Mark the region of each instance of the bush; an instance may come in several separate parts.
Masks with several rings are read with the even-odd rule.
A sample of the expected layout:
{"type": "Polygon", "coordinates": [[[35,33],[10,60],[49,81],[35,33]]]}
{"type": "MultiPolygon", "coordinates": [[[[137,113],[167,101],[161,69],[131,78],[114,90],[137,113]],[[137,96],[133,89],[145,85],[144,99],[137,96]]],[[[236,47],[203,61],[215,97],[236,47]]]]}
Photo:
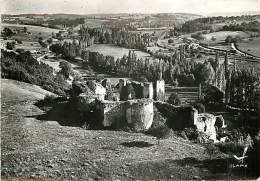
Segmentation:
{"type": "Polygon", "coordinates": [[[59,68],[62,69],[58,72],[65,77],[67,80],[69,77],[72,73],[72,67],[70,63],[66,61],[61,61],[59,65],[59,68]]]}
{"type": "Polygon", "coordinates": [[[6,47],[7,49],[12,50],[15,48],[15,42],[7,42],[6,47]]]}
{"type": "Polygon", "coordinates": [[[212,41],[216,41],[216,37],[212,36],[211,39],[212,41]]]}
{"type": "Polygon", "coordinates": [[[18,44],[22,44],[22,41],[18,39],[15,39],[15,40],[18,44]]]}
{"type": "Polygon", "coordinates": [[[181,103],[181,101],[177,93],[172,93],[169,98],[167,102],[170,104],[175,105],[180,105],[181,103]]]}
{"type": "Polygon", "coordinates": [[[29,83],[41,86],[43,88],[51,92],[53,92],[60,95],[65,95],[65,90],[69,88],[69,86],[65,80],[53,75],[53,69],[48,65],[43,63],[39,63],[36,59],[33,58],[30,52],[23,52],[23,50],[21,50],[17,56],[14,52],[1,51],[1,75],[2,77],[12,79],[29,83]]]}
{"type": "Polygon", "coordinates": [[[219,148],[219,150],[222,152],[227,154],[242,155],[244,149],[244,145],[240,144],[236,142],[221,143],[221,142],[215,145],[219,148]]]}
{"type": "Polygon", "coordinates": [[[203,91],[204,97],[204,101],[207,103],[221,103],[223,102],[224,94],[224,93],[217,88],[213,86],[210,86],[210,85],[206,87],[205,88],[203,91]]]}
{"type": "Polygon", "coordinates": [[[205,106],[201,103],[195,103],[194,102],[193,107],[198,110],[198,113],[205,113],[205,106]]]}
{"type": "Polygon", "coordinates": [[[185,128],[184,131],[185,135],[187,136],[189,140],[197,140],[198,136],[199,136],[198,131],[195,127],[190,127],[192,128],[185,128]]]}
{"type": "Polygon", "coordinates": [[[46,94],[43,100],[44,103],[53,103],[56,97],[52,94],[46,94]]]}
{"type": "Polygon", "coordinates": [[[159,138],[157,139],[162,139],[170,137],[173,133],[173,131],[171,129],[164,125],[161,125],[161,126],[149,129],[146,133],[153,136],[159,138]]]}
{"type": "Polygon", "coordinates": [[[173,39],[169,39],[168,42],[170,44],[174,43],[174,40],[173,39]]]}

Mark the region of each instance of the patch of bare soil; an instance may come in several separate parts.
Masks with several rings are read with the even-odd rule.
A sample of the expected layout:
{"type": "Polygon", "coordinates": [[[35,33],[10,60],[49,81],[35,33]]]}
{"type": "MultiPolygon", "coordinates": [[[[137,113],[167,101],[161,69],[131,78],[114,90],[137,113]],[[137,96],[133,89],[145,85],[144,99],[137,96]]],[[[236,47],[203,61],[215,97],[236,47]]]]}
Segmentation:
{"type": "Polygon", "coordinates": [[[220,154],[216,154],[210,158],[205,148],[198,144],[195,144],[176,136],[172,136],[158,141],[155,137],[146,135],[141,133],[130,133],[121,131],[85,130],[79,127],[61,126],[57,121],[39,120],[36,117],[45,113],[34,105],[37,100],[42,99],[47,92],[35,86],[11,80],[3,79],[1,85],[1,110],[1,147],[2,151],[1,156],[1,174],[3,180],[64,180],[109,179],[156,179],[196,179],[225,178],[227,173],[227,169],[224,156],[220,154]]]}

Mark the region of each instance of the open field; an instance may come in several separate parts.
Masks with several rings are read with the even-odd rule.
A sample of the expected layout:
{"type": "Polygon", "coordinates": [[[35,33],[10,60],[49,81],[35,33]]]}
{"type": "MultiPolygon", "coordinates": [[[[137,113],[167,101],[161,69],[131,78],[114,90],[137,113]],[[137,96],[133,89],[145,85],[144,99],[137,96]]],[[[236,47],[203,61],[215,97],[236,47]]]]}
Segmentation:
{"type": "Polygon", "coordinates": [[[15,47],[17,49],[24,49],[25,51],[34,50],[38,50],[42,49],[41,45],[37,42],[23,41],[22,44],[16,44],[15,47]]]}
{"type": "Polygon", "coordinates": [[[238,49],[245,52],[249,53],[253,55],[258,56],[260,57],[260,37],[251,38],[254,40],[252,41],[249,40],[241,42],[236,45],[238,45],[238,49]]]}
{"type": "MultiPolygon", "coordinates": [[[[102,27],[100,26],[109,20],[94,19],[85,19],[84,27],[85,26],[91,28],[93,28],[102,27]]],[[[81,24],[79,25],[72,29],[75,31],[78,31],[82,25],[81,24]]]]}
{"type": "Polygon", "coordinates": [[[54,180],[65,180],[63,179],[83,180],[87,178],[98,179],[124,178],[129,179],[141,178],[152,179],[160,178],[177,179],[198,179],[223,178],[226,174],[225,158],[223,154],[218,154],[210,159],[204,147],[199,145],[175,136],[162,140],[159,143],[154,137],[138,133],[130,133],[119,131],[85,130],[79,127],[73,127],[64,125],[57,120],[39,120],[38,117],[46,113],[34,105],[35,101],[42,99],[47,92],[39,88],[32,85],[11,80],[3,79],[1,87],[2,98],[1,133],[1,145],[2,153],[1,162],[2,179],[29,178],[33,179],[54,180]]]}
{"type": "Polygon", "coordinates": [[[205,38],[206,39],[201,42],[204,43],[218,43],[223,42],[226,38],[228,36],[237,37],[235,36],[240,36],[242,38],[247,38],[250,36],[246,33],[241,31],[218,31],[220,32],[215,32],[203,35],[205,38]],[[214,41],[212,41],[211,38],[214,37],[217,39],[214,41]]]}
{"type": "Polygon", "coordinates": [[[27,27],[28,31],[30,31],[35,32],[33,31],[39,32],[52,33],[52,32],[56,33],[60,31],[57,29],[50,28],[46,27],[38,26],[29,25],[17,24],[11,24],[3,23],[1,24],[2,28],[6,27],[15,28],[20,28],[27,27]]]}
{"type": "Polygon", "coordinates": [[[37,26],[28,25],[14,24],[10,24],[2,23],[1,26],[1,31],[4,27],[8,27],[13,30],[16,29],[21,30],[24,28],[22,27],[27,27],[27,32],[31,32],[31,35],[29,35],[25,33],[19,33],[16,35],[12,36],[12,39],[18,39],[24,41],[38,41],[38,38],[41,37],[44,39],[45,39],[50,36],[51,36],[52,32],[57,33],[60,31],[58,29],[54,29],[45,27],[37,26]]]}
{"type": "MultiPolygon", "coordinates": [[[[129,51],[134,49],[130,49],[116,46],[107,44],[95,44],[87,48],[89,50],[94,52],[98,52],[101,53],[106,56],[107,55],[113,56],[116,58],[114,59],[121,58],[125,55],[128,55],[129,51]]],[[[151,56],[149,54],[138,50],[135,50],[135,54],[136,53],[138,58],[142,58],[144,59],[151,56]]]]}

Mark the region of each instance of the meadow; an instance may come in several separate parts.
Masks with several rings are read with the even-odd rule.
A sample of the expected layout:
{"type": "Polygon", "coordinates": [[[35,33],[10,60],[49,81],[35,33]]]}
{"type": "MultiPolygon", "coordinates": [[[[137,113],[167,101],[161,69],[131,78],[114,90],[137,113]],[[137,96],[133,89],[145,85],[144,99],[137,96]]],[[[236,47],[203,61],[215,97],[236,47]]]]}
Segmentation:
{"type": "Polygon", "coordinates": [[[206,38],[201,42],[204,43],[219,43],[224,42],[227,36],[231,36],[234,37],[238,36],[242,38],[248,38],[249,36],[250,35],[246,33],[241,31],[218,31],[220,32],[215,32],[203,35],[206,38]],[[212,39],[212,37],[215,37],[216,38],[214,42],[212,39]]]}
{"type": "Polygon", "coordinates": [[[106,56],[109,55],[115,57],[115,59],[120,58],[121,58],[125,55],[128,55],[129,51],[130,50],[134,50],[134,51],[137,55],[138,58],[140,58],[144,59],[151,56],[149,54],[138,50],[131,49],[120,47],[108,44],[95,44],[87,48],[89,51],[102,53],[102,54],[106,56]]]}
{"type": "Polygon", "coordinates": [[[19,33],[13,36],[12,35],[12,39],[18,39],[22,41],[38,41],[38,38],[41,37],[44,39],[48,38],[53,33],[58,33],[59,31],[58,29],[54,29],[45,27],[29,25],[14,24],[10,24],[2,23],[1,26],[1,30],[5,28],[6,27],[10,28],[12,30],[23,30],[24,26],[25,27],[27,28],[27,32],[28,32],[32,33],[30,35],[26,33],[19,32],[19,33]]]}
{"type": "Polygon", "coordinates": [[[237,44],[238,45],[238,49],[245,52],[249,53],[256,56],[260,57],[260,37],[254,37],[256,38],[252,38],[252,42],[251,40],[246,40],[237,44]]]}

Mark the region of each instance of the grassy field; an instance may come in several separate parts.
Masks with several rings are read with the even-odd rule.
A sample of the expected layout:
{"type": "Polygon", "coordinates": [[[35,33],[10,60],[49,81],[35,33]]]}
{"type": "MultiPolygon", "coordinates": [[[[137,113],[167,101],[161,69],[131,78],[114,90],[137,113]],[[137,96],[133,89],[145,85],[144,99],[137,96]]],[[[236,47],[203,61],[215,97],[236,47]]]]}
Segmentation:
{"type": "Polygon", "coordinates": [[[206,43],[219,43],[223,42],[226,38],[228,36],[237,37],[235,36],[240,36],[242,38],[247,38],[250,36],[246,33],[241,31],[218,31],[220,32],[215,32],[203,35],[205,38],[206,39],[201,42],[206,43]],[[217,39],[214,41],[212,41],[211,38],[214,37],[217,39]]]}
{"type": "Polygon", "coordinates": [[[58,29],[54,29],[45,27],[37,26],[28,25],[14,24],[10,24],[2,23],[1,26],[1,31],[4,27],[8,27],[13,30],[21,30],[24,28],[22,27],[27,27],[27,31],[32,33],[29,35],[25,33],[20,33],[16,35],[12,36],[12,39],[18,39],[22,41],[38,41],[38,38],[41,37],[44,39],[45,39],[50,36],[51,36],[52,32],[56,33],[60,31],[58,29]]]}
{"type": "Polygon", "coordinates": [[[256,37],[252,39],[254,40],[252,41],[249,40],[238,43],[238,49],[240,49],[242,51],[255,55],[260,57],[260,37],[256,37]]]}
{"type": "MultiPolygon", "coordinates": [[[[121,58],[125,55],[128,55],[130,49],[116,46],[112,45],[104,44],[96,44],[86,48],[89,50],[94,52],[98,52],[103,54],[104,55],[110,55],[115,57],[115,59],[120,58],[121,58]]],[[[144,58],[149,57],[151,56],[147,53],[140,51],[136,50],[135,53],[136,53],[138,58],[141,58],[146,59],[144,58]]]]}
{"type": "MultiPolygon", "coordinates": [[[[108,20],[93,19],[85,19],[85,24],[83,24],[87,27],[92,28],[101,27],[102,24],[108,21],[108,20]]],[[[81,24],[79,25],[74,28],[74,31],[78,31],[82,25],[81,24]]]]}
{"type": "Polygon", "coordinates": [[[18,179],[57,180],[85,180],[86,178],[99,179],[114,179],[118,178],[131,179],[156,179],[160,178],[169,179],[198,179],[223,178],[226,174],[226,161],[222,155],[218,154],[210,159],[208,154],[202,145],[192,143],[179,137],[173,136],[158,142],[155,137],[146,135],[141,133],[130,133],[122,131],[86,130],[79,127],[64,125],[58,120],[38,118],[46,113],[42,110],[33,104],[38,100],[42,99],[47,92],[37,87],[28,84],[10,80],[3,79],[1,89],[2,98],[1,111],[1,168],[2,180],[18,179]]]}

